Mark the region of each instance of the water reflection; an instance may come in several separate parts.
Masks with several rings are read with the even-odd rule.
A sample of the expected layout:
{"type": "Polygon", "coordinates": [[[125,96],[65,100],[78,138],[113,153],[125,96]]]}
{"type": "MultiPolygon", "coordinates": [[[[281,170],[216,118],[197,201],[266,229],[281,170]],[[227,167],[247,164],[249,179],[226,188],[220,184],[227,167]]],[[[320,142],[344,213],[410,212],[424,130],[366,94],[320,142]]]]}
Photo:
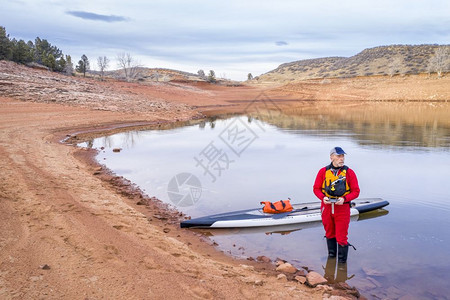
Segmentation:
{"type": "MultiPolygon", "coordinates": [[[[268,227],[264,227],[221,229],[191,229],[191,230],[212,238],[216,237],[225,236],[259,234],[271,235],[276,234],[283,236],[285,236],[297,231],[310,229],[313,228],[322,228],[322,221],[317,221],[317,222],[283,225],[268,227]]],[[[355,273],[348,277],[347,270],[347,263],[337,263],[337,258],[328,258],[325,266],[322,266],[322,273],[329,283],[334,283],[345,282],[355,277],[355,273]]],[[[351,217],[351,222],[359,222],[373,219],[388,215],[389,211],[385,209],[380,209],[351,217]]],[[[220,239],[219,242],[222,243],[224,239],[220,239]]],[[[322,256],[322,252],[321,254],[318,256],[322,256]]]]}
{"type": "MultiPolygon", "coordinates": [[[[401,103],[370,103],[351,106],[334,107],[322,106],[313,106],[297,108],[281,109],[277,111],[269,111],[259,110],[255,113],[247,116],[247,123],[270,124],[294,134],[303,134],[336,138],[351,138],[363,146],[378,147],[387,147],[417,150],[417,148],[441,148],[446,151],[450,151],[450,104],[444,103],[401,103]]],[[[208,128],[214,130],[218,120],[230,118],[233,114],[213,117],[203,120],[198,120],[174,124],[159,125],[158,130],[167,130],[185,127],[191,125],[198,125],[198,128],[204,130],[208,128]]],[[[131,148],[140,138],[140,133],[149,129],[145,128],[141,130],[125,131],[121,143],[124,148],[131,148]]],[[[103,137],[105,147],[110,147],[113,142],[109,136],[103,137]]],[[[90,148],[94,145],[92,138],[83,145],[90,148]]]]}
{"type": "MultiPolygon", "coordinates": [[[[286,235],[293,232],[306,229],[319,227],[323,226],[321,221],[313,222],[293,224],[259,227],[237,228],[220,228],[212,229],[208,228],[200,229],[190,229],[203,234],[207,236],[223,236],[228,235],[251,234],[259,234],[263,233],[267,235],[276,234],[286,235]]],[[[350,221],[353,222],[362,221],[377,218],[388,214],[390,212],[386,209],[378,209],[373,211],[364,213],[350,217],[350,221]]]]}
{"type": "Polygon", "coordinates": [[[237,118],[226,119],[218,118],[182,124],[189,126],[164,130],[136,131],[93,140],[83,145],[102,150],[97,159],[118,174],[131,180],[148,193],[170,203],[167,194],[168,183],[174,175],[184,172],[192,173],[202,181],[202,198],[190,207],[176,207],[192,217],[196,217],[254,207],[264,200],[274,201],[290,197],[294,203],[304,203],[315,199],[312,193],[312,185],[318,169],[328,163],[328,151],[333,146],[340,145],[349,153],[347,162],[357,173],[361,189],[361,197],[381,197],[390,202],[389,213],[385,210],[379,214],[362,214],[357,222],[351,222],[348,237],[358,250],[349,252],[348,268],[340,273],[337,265],[333,272],[333,262],[327,262],[326,247],[320,222],[304,227],[264,229],[260,232],[216,230],[207,234],[219,244],[219,249],[239,257],[266,255],[272,258],[282,257],[298,267],[307,266],[319,272],[326,272],[326,265],[331,266],[327,275],[335,281],[347,278],[347,283],[358,288],[369,299],[398,298],[411,295],[417,298],[444,298],[449,294],[450,266],[448,255],[450,251],[450,211],[446,192],[450,143],[450,117],[448,104],[433,106],[426,104],[394,104],[388,104],[320,107],[314,106],[278,111],[267,115],[262,111],[257,115],[238,117],[258,134],[258,138],[239,156],[230,157],[235,161],[225,173],[213,183],[195,165],[194,157],[212,141],[226,149],[217,136],[237,118]],[[125,149],[118,154],[111,150],[116,147],[125,149]]]}
{"type": "Polygon", "coordinates": [[[343,106],[321,107],[319,112],[317,107],[302,108],[267,112],[259,110],[255,116],[261,120],[294,133],[329,136],[336,137],[348,136],[362,145],[401,147],[440,147],[448,150],[450,146],[450,105],[446,103],[411,103],[407,104],[389,103],[372,103],[352,106],[343,106]]]}
{"type": "Polygon", "coordinates": [[[348,270],[347,263],[338,263],[336,257],[330,258],[332,257],[328,257],[327,261],[325,266],[322,266],[324,271],[324,278],[328,280],[329,283],[334,283],[345,282],[355,277],[355,273],[348,277],[348,270]]]}

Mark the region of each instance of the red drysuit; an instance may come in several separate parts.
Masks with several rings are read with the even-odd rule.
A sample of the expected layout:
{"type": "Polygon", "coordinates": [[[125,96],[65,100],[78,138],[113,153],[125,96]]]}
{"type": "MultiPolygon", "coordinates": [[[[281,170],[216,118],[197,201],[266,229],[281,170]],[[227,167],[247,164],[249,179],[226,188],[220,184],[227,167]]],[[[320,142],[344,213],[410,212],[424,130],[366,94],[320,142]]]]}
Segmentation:
{"type": "MultiPolygon", "coordinates": [[[[346,179],[350,192],[342,198],[345,198],[343,206],[334,204],[334,215],[332,212],[332,208],[333,204],[326,204],[322,201],[325,195],[323,191],[323,185],[327,168],[325,167],[320,169],[315,180],[313,188],[314,193],[322,202],[321,207],[323,225],[328,239],[336,238],[337,243],[342,246],[348,245],[348,230],[350,219],[350,201],[355,199],[359,196],[360,190],[355,172],[349,168],[347,170],[346,179]]],[[[336,173],[339,175],[343,167],[336,173]]]]}

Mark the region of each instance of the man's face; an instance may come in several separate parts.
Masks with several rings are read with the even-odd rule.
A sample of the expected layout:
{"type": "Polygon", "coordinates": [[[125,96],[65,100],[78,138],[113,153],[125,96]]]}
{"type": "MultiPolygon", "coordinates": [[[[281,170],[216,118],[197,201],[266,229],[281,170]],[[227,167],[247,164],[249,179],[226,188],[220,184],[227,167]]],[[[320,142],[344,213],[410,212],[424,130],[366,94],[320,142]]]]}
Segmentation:
{"type": "Polygon", "coordinates": [[[333,154],[329,156],[334,167],[340,167],[344,166],[345,156],[344,154],[336,155],[338,154],[333,154]]]}

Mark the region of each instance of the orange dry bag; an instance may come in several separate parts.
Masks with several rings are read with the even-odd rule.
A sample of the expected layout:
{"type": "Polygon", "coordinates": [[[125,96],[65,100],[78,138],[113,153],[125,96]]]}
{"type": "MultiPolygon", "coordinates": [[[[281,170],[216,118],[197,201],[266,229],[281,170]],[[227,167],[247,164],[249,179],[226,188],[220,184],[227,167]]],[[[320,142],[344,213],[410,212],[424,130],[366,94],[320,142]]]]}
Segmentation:
{"type": "Polygon", "coordinates": [[[289,212],[293,210],[293,208],[289,200],[281,200],[273,203],[269,201],[264,201],[259,203],[264,204],[263,211],[265,213],[274,213],[272,214],[278,213],[289,212]]]}

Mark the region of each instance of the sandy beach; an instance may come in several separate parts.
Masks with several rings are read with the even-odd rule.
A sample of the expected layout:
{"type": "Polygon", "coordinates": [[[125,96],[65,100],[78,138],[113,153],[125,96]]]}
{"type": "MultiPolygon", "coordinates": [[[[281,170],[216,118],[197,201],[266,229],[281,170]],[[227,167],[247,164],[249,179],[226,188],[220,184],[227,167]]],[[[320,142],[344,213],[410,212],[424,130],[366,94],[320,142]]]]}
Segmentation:
{"type": "Polygon", "coordinates": [[[325,82],[304,82],[277,87],[266,85],[227,87],[203,83],[155,83],[141,84],[69,77],[0,61],[0,155],[1,159],[0,186],[0,299],[170,299],[179,298],[202,299],[269,299],[278,298],[321,299],[337,295],[354,298],[359,295],[323,285],[312,288],[293,280],[278,279],[274,264],[234,259],[216,250],[206,238],[179,227],[178,221],[182,216],[171,210],[150,195],[143,195],[127,181],[117,177],[97,165],[93,159],[95,153],[62,143],[63,139],[79,135],[107,133],[110,129],[123,130],[132,126],[152,126],[196,119],[217,114],[245,111],[246,107],[263,93],[282,107],[310,105],[311,101],[427,101],[445,101],[450,98],[449,78],[432,79],[419,75],[391,80],[387,77],[334,80],[325,82]]]}

